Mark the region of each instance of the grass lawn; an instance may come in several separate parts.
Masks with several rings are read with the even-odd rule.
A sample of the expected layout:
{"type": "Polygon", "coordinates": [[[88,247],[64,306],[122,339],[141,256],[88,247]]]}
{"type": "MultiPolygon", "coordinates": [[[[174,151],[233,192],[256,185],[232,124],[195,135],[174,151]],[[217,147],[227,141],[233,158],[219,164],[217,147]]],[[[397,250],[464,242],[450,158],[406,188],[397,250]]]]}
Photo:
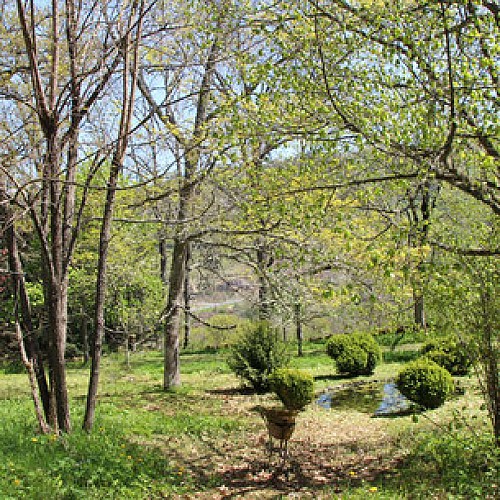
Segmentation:
{"type": "MultiPolygon", "coordinates": [[[[297,418],[297,426],[289,445],[290,455],[284,467],[276,452],[270,456],[266,448],[267,432],[263,421],[253,407],[276,404],[270,395],[257,395],[241,390],[239,381],[232,375],[224,361],[224,353],[186,353],[182,355],[182,387],[174,392],[162,392],[162,355],[156,352],[132,354],[129,368],[120,354],[105,357],[95,429],[90,435],[79,430],[82,420],[88,369],[75,364],[69,367],[68,374],[72,400],[72,419],[75,431],[69,436],[38,435],[25,374],[0,374],[0,499],[185,498],[408,498],[497,498],[500,481],[500,458],[492,443],[477,385],[473,376],[461,379],[466,395],[452,399],[441,408],[416,416],[378,418],[354,408],[323,409],[314,403],[297,418]]],[[[394,376],[402,365],[395,354],[384,358],[397,361],[381,363],[373,376],[348,380],[339,377],[320,343],[306,345],[306,357],[292,359],[292,365],[309,370],[315,376],[317,393],[333,387],[363,380],[386,380],[394,376]]]]}

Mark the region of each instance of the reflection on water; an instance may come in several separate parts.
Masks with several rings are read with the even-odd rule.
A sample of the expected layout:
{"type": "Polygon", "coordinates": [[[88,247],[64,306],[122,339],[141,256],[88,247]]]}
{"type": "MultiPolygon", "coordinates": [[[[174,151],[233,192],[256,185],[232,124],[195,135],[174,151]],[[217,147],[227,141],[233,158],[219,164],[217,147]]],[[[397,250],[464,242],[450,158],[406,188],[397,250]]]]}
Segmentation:
{"type": "Polygon", "coordinates": [[[379,416],[403,414],[408,412],[411,408],[411,404],[398,390],[394,382],[378,382],[365,382],[352,384],[335,389],[331,389],[320,395],[316,402],[323,408],[332,408],[340,410],[354,410],[379,416]]]}
{"type": "Polygon", "coordinates": [[[408,399],[399,392],[394,382],[389,382],[384,385],[384,398],[375,412],[375,416],[380,416],[407,413],[411,408],[412,404],[408,399]]]}

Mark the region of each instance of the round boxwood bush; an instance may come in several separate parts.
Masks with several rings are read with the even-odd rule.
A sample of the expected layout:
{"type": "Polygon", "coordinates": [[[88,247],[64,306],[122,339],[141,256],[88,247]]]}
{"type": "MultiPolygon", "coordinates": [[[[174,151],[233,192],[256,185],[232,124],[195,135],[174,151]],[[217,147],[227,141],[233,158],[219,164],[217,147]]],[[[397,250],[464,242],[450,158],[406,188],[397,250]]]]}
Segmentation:
{"type": "Polygon", "coordinates": [[[357,375],[365,373],[367,371],[368,361],[368,355],[364,349],[360,346],[355,344],[346,344],[341,353],[336,359],[337,368],[340,373],[346,373],[352,375],[357,375]]]}
{"type": "Polygon", "coordinates": [[[353,334],[344,334],[332,336],[328,341],[326,345],[327,354],[336,361],[338,371],[341,373],[346,373],[350,375],[368,375],[372,374],[381,357],[381,349],[374,337],[369,334],[363,333],[357,333],[353,334]]]}
{"type": "Polygon", "coordinates": [[[272,372],[287,365],[289,360],[285,346],[278,338],[276,331],[266,322],[262,322],[253,325],[246,328],[242,334],[231,348],[227,361],[230,368],[236,375],[249,383],[257,392],[262,393],[268,392],[270,389],[269,377],[272,372]]]}
{"type": "Polygon", "coordinates": [[[454,389],[454,383],[451,375],[448,371],[431,360],[425,358],[421,358],[409,363],[401,370],[396,379],[396,384],[400,392],[408,399],[427,409],[432,409],[441,406],[449,395],[453,393],[454,389]]]}
{"type": "Polygon", "coordinates": [[[290,410],[302,410],[305,406],[311,402],[314,396],[314,380],[311,374],[303,370],[283,368],[274,371],[270,377],[271,390],[275,393],[286,408],[290,410]]]}
{"type": "Polygon", "coordinates": [[[345,348],[349,343],[348,335],[335,335],[329,338],[326,344],[326,351],[329,356],[334,359],[338,358],[345,348]]]}
{"type": "Polygon", "coordinates": [[[471,353],[467,351],[466,347],[455,338],[451,337],[442,337],[444,338],[433,339],[426,342],[421,349],[421,353],[447,370],[453,375],[466,375],[472,363],[472,358],[471,353]]]}

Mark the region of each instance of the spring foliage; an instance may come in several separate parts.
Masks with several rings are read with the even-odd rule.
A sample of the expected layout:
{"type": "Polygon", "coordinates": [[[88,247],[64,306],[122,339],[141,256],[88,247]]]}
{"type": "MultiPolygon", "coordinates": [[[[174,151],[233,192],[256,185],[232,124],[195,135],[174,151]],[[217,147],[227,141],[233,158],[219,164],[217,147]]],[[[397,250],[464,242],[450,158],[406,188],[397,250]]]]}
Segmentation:
{"type": "Polygon", "coordinates": [[[272,372],[287,365],[289,359],[286,353],[284,344],[278,340],[276,333],[267,323],[261,322],[246,329],[237,342],[232,347],[227,362],[231,370],[239,377],[250,384],[258,393],[264,393],[270,391],[270,382],[269,378],[272,372]]]}
{"type": "Polygon", "coordinates": [[[466,375],[472,363],[471,353],[456,339],[452,337],[445,337],[447,338],[434,339],[425,343],[421,350],[422,354],[447,370],[453,375],[466,375]]]}
{"type": "Polygon", "coordinates": [[[451,375],[448,371],[431,360],[425,358],[421,358],[412,362],[408,363],[398,375],[396,379],[396,384],[400,392],[410,400],[427,409],[433,409],[442,405],[446,399],[454,390],[454,384],[451,375]]]}

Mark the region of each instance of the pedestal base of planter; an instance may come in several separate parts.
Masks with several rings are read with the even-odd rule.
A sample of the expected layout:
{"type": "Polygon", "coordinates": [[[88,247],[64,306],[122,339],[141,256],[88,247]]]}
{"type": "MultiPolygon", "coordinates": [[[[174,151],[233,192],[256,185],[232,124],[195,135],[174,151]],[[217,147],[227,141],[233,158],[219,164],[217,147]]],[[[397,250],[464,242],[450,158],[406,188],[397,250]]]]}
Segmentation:
{"type": "Polygon", "coordinates": [[[288,452],[288,441],[291,437],[295,428],[295,420],[298,412],[294,410],[290,410],[280,407],[276,407],[274,408],[261,408],[261,413],[266,422],[269,436],[269,449],[271,453],[273,449],[272,444],[272,438],[279,440],[279,451],[284,461],[285,460],[288,452]]]}

